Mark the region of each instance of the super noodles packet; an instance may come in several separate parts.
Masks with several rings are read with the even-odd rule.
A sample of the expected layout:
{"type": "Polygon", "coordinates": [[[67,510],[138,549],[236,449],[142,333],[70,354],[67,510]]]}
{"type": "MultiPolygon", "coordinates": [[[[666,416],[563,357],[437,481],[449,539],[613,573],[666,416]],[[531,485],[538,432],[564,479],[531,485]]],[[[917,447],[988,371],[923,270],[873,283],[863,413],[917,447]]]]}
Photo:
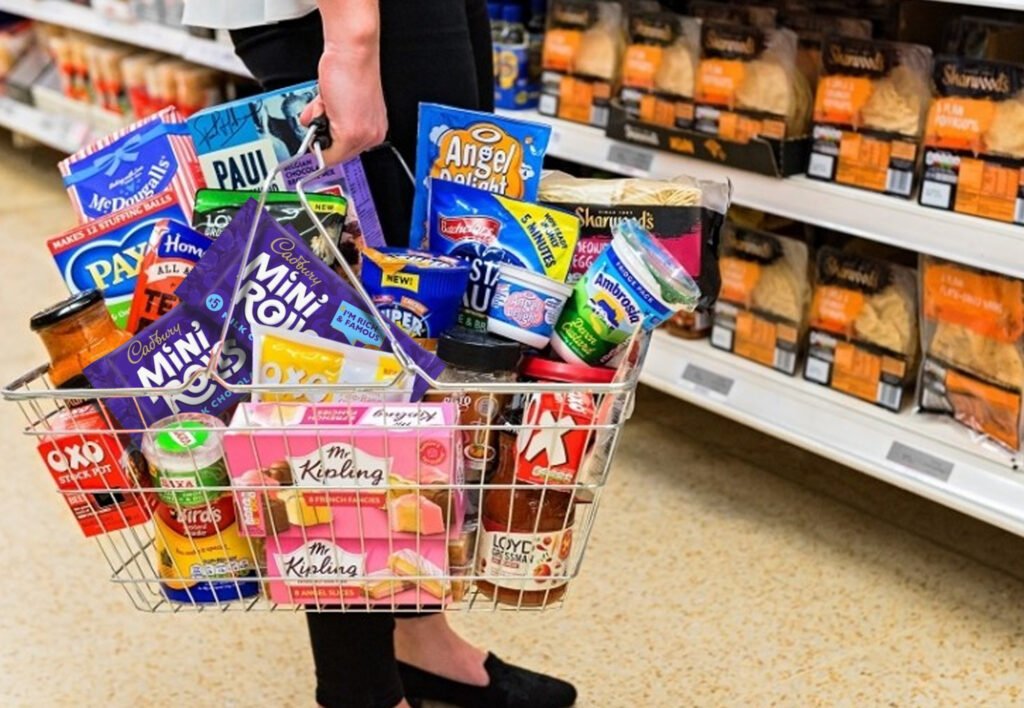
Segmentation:
{"type": "Polygon", "coordinates": [[[761,230],[746,228],[731,222],[725,230],[719,262],[722,286],[715,306],[711,345],[792,375],[796,373],[798,352],[806,326],[807,304],[810,294],[808,274],[808,248],[802,240],[761,230]]]}
{"type": "Polygon", "coordinates": [[[944,413],[1015,452],[1021,450],[1022,420],[1022,396],[1024,392],[1024,281],[927,256],[921,256],[922,320],[924,357],[919,380],[919,404],[923,410],[944,413]]]}
{"type": "Polygon", "coordinates": [[[809,177],[910,198],[920,139],[931,96],[930,79],[932,64],[931,51],[925,46],[830,36],[822,44],[823,69],[816,92],[813,117],[812,150],[807,173],[809,177]]]}
{"type": "MultiPolygon", "coordinates": [[[[217,366],[219,375],[230,385],[250,384],[253,353],[253,327],[259,325],[313,333],[335,342],[390,350],[390,346],[354,290],[312,253],[302,240],[281,227],[264,211],[259,217],[252,249],[244,269],[241,259],[253,220],[257,215],[257,203],[253,200],[243,206],[227,229],[216,240],[176,292],[181,301],[179,306],[111,353],[85,369],[86,376],[94,387],[168,389],[192,381],[183,393],[109,399],[110,409],[125,428],[137,429],[175,412],[197,411],[220,416],[239,400],[242,394],[225,388],[205,374],[213,345],[219,340],[225,318],[232,312],[224,349],[217,366]],[[240,270],[243,274],[242,284],[232,309],[231,296],[240,270]]],[[[444,365],[395,327],[391,328],[404,350],[432,377],[440,373],[444,365]]],[[[426,389],[426,381],[415,379],[412,396],[417,400],[426,389]]]]}
{"type": "Polygon", "coordinates": [[[533,201],[536,197],[544,155],[550,138],[551,128],[543,125],[430,103],[421,103],[419,110],[418,133],[415,173],[415,188],[410,243],[414,247],[424,243],[427,233],[426,226],[430,185],[430,180],[454,182],[517,199],[533,201]]]}
{"type": "Polygon", "coordinates": [[[568,210],[580,220],[580,236],[568,277],[569,283],[579,280],[610,242],[614,225],[628,218],[636,219],[694,278],[702,294],[701,306],[707,307],[713,302],[719,288],[718,250],[721,227],[730,201],[729,184],[683,177],[667,180],[656,180],[633,178],[611,180],[578,178],[559,172],[547,172],[541,182],[540,201],[568,210]]]}
{"type": "Polygon", "coordinates": [[[630,42],[625,51],[622,70],[622,82],[619,97],[624,109],[633,117],[650,123],[672,127],[687,128],[692,125],[694,114],[693,100],[700,47],[700,26],[697,20],[663,12],[647,12],[632,15],[629,22],[630,42]]]}
{"type": "Polygon", "coordinates": [[[501,262],[529,269],[559,282],[564,282],[569,274],[580,231],[580,220],[563,210],[512,199],[455,183],[433,180],[431,184],[429,219],[429,250],[435,253],[461,258],[471,263],[469,284],[459,316],[459,324],[472,329],[486,330],[488,313],[501,262]]]}
{"type": "Polygon", "coordinates": [[[808,352],[803,377],[897,412],[902,405],[906,386],[912,382],[919,345],[916,311],[916,280],[913,271],[881,259],[866,257],[828,246],[819,248],[816,259],[815,284],[810,310],[808,352]]]}
{"type": "Polygon", "coordinates": [[[934,75],[938,96],[931,105],[924,134],[924,167],[920,204],[1012,223],[1024,224],[1024,88],[1024,65],[947,56],[941,56],[936,61],[934,75]]]}
{"type": "Polygon", "coordinates": [[[697,74],[695,124],[696,129],[731,141],[743,143],[761,137],[779,140],[805,135],[812,104],[810,85],[796,67],[797,36],[792,31],[784,29],[764,29],[754,26],[708,21],[701,26],[701,59],[697,74]]]}

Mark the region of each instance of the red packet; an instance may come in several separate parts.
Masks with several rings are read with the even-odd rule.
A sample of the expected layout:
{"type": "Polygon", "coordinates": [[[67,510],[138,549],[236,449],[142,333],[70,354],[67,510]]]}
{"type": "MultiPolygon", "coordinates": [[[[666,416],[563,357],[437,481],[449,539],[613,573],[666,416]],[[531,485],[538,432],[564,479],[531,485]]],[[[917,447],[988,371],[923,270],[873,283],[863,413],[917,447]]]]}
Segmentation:
{"type": "Polygon", "coordinates": [[[137,281],[126,326],[127,331],[137,333],[172,309],[179,301],[174,292],[213,242],[207,237],[178,222],[168,219],[161,219],[154,224],[146,254],[140,265],[137,281]]]}
{"type": "Polygon", "coordinates": [[[585,453],[597,432],[580,426],[591,426],[595,424],[595,403],[590,393],[536,393],[529,400],[524,413],[523,424],[517,438],[516,478],[523,482],[534,484],[574,484],[585,453]]]}

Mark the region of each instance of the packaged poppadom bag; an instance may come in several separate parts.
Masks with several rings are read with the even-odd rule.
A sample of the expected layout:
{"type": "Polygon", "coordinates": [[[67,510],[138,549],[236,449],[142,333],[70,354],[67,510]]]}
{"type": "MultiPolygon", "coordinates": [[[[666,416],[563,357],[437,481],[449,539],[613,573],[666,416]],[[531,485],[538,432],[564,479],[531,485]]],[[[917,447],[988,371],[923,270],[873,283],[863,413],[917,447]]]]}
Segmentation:
{"type": "Polygon", "coordinates": [[[430,188],[429,231],[429,250],[434,253],[458,257],[470,262],[469,285],[463,300],[458,322],[462,326],[486,332],[488,313],[501,262],[522,267],[563,283],[569,273],[580,230],[580,220],[571,214],[553,207],[523,202],[455,183],[433,180],[430,188]]]}
{"type": "Polygon", "coordinates": [[[454,108],[424,102],[420,106],[415,173],[416,179],[410,245],[420,247],[425,239],[430,179],[454,182],[514,198],[532,201],[536,198],[543,159],[550,137],[551,127],[485,113],[454,108]]]}

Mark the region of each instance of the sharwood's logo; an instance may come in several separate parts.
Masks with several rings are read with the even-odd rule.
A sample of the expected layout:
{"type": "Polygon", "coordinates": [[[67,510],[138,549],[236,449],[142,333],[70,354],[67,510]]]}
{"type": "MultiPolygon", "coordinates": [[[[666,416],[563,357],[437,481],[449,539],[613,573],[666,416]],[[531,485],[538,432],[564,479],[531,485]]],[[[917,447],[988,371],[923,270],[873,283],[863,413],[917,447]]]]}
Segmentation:
{"type": "Polygon", "coordinates": [[[749,35],[745,37],[730,36],[724,35],[714,29],[710,29],[705,33],[704,44],[706,49],[728,54],[751,56],[757,53],[757,44],[754,37],[749,35]]]}
{"type": "Polygon", "coordinates": [[[996,73],[987,72],[983,69],[978,71],[961,71],[954,64],[948,64],[943,67],[941,79],[944,86],[990,94],[998,94],[1007,95],[1013,92],[1011,78],[1007,72],[1003,71],[996,73]]]}
{"type": "Polygon", "coordinates": [[[673,40],[673,33],[671,25],[664,23],[659,23],[653,20],[641,20],[636,21],[633,27],[633,35],[636,40],[648,40],[667,44],[673,40]]]}
{"type": "Polygon", "coordinates": [[[827,255],[822,262],[822,271],[826,280],[843,282],[869,292],[876,292],[882,289],[885,283],[885,275],[882,269],[863,262],[844,261],[833,255],[827,255]]]}
{"type": "Polygon", "coordinates": [[[739,254],[761,262],[769,262],[774,260],[779,254],[779,245],[770,239],[752,234],[743,234],[738,236],[733,245],[733,249],[739,254]]]}
{"type": "Polygon", "coordinates": [[[881,50],[867,51],[861,51],[845,48],[837,44],[829,45],[829,60],[833,66],[857,70],[883,73],[887,70],[885,54],[881,50]]]}

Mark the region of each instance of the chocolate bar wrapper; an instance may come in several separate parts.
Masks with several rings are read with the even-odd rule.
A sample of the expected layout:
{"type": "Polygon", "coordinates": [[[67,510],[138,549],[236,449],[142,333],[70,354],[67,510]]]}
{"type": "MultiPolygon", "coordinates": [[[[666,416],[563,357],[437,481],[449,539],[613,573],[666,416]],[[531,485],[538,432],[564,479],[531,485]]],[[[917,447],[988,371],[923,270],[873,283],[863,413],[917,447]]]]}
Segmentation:
{"type": "MultiPolygon", "coordinates": [[[[333,254],[323,242],[313,221],[303,207],[297,194],[293,192],[269,192],[264,206],[278,223],[297,235],[327,264],[333,264],[333,254]]],[[[197,193],[193,224],[196,229],[211,239],[217,238],[239,210],[253,195],[248,193],[215,189],[202,189],[197,193]]],[[[342,234],[345,224],[348,205],[345,198],[336,194],[308,194],[307,198],[313,210],[319,218],[337,246],[342,249],[342,234]]],[[[343,253],[350,264],[358,264],[358,243],[348,242],[343,253]]]]}
{"type": "Polygon", "coordinates": [[[76,227],[48,240],[47,245],[71,294],[94,288],[102,291],[109,311],[116,324],[122,328],[126,326],[140,268],[147,251],[154,227],[161,222],[172,222],[187,229],[188,219],[175,191],[166,191],[160,194],[87,224],[76,227]]]}
{"type": "Polygon", "coordinates": [[[212,243],[208,238],[184,225],[169,219],[163,219],[155,223],[149,242],[147,252],[140,267],[126,329],[134,333],[148,326],[175,307],[179,301],[174,292],[212,243]]]}
{"type": "MultiPolygon", "coordinates": [[[[253,345],[251,327],[257,325],[311,332],[330,340],[352,345],[391,350],[390,346],[355,291],[315,255],[304,242],[287,231],[264,211],[258,220],[255,237],[238,296],[230,328],[240,345],[251,356],[253,345]]],[[[177,291],[182,302],[203,310],[219,324],[226,317],[235,282],[242,266],[241,259],[253,220],[257,215],[257,202],[253,200],[245,204],[177,291]]],[[[431,376],[436,376],[443,368],[442,362],[417,344],[403,332],[389,323],[403,349],[431,376]]],[[[426,390],[426,382],[418,379],[413,386],[413,400],[418,400],[426,390]]]]}
{"type": "Polygon", "coordinates": [[[175,194],[178,202],[190,217],[195,191],[204,184],[196,153],[182,115],[175,108],[168,108],[93,143],[60,162],[59,166],[69,197],[81,223],[85,223],[138,203],[158,194],[169,191],[175,194]]]}

